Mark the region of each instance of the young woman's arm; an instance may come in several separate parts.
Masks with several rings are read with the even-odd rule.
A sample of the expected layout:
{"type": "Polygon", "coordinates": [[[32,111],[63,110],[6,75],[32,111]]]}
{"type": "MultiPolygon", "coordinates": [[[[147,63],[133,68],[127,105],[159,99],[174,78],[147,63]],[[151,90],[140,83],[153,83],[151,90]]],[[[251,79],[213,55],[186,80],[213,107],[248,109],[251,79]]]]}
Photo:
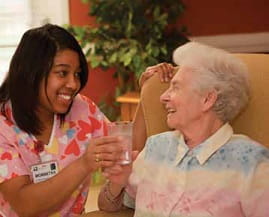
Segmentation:
{"type": "Polygon", "coordinates": [[[147,134],[145,121],[143,112],[141,103],[139,103],[137,107],[137,108],[133,122],[133,150],[137,150],[140,152],[143,148],[145,144],[147,138],[147,134]]]}
{"type": "Polygon", "coordinates": [[[46,213],[51,213],[61,206],[65,201],[69,199],[72,193],[88,178],[91,173],[101,167],[103,168],[110,167],[114,165],[121,150],[118,137],[103,137],[102,138],[92,139],[88,149],[82,156],[70,164],[53,177],[45,181],[35,184],[31,182],[29,176],[19,176],[11,179],[0,184],[0,192],[20,217],[34,217],[46,213]],[[101,161],[96,161],[97,154],[98,152],[98,157],[101,161]]]}
{"type": "MultiPolygon", "coordinates": [[[[143,148],[145,144],[147,137],[146,125],[143,110],[142,105],[143,104],[139,103],[136,111],[133,123],[134,123],[133,128],[133,150],[137,150],[140,152],[143,148]]],[[[144,83],[150,78],[153,74],[158,73],[161,82],[169,82],[172,78],[174,73],[175,67],[168,63],[161,63],[147,68],[142,74],[139,81],[140,87],[142,88],[144,83]]]]}

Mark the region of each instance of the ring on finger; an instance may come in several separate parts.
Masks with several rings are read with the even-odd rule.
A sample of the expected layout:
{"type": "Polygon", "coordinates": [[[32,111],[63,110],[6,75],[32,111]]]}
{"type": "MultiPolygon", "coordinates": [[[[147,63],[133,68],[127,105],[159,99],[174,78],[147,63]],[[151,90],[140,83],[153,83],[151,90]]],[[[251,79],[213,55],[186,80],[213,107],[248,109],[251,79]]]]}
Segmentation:
{"type": "Polygon", "coordinates": [[[95,156],[95,162],[100,162],[101,161],[100,156],[101,155],[97,154],[95,156]]]}

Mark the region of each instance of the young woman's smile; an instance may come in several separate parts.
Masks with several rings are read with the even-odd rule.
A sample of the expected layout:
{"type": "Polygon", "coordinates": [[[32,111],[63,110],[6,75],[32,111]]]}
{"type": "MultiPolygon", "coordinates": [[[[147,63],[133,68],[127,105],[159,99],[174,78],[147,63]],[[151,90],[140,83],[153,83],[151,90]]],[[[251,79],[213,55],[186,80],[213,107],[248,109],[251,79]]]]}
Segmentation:
{"type": "Polygon", "coordinates": [[[58,52],[55,57],[53,65],[47,79],[47,84],[45,78],[42,82],[40,86],[40,92],[39,97],[40,101],[39,112],[42,116],[43,113],[48,113],[52,116],[54,113],[63,114],[67,112],[72,102],[74,97],[80,88],[81,85],[80,80],[80,66],[78,54],[70,49],[66,49],[58,52]]]}

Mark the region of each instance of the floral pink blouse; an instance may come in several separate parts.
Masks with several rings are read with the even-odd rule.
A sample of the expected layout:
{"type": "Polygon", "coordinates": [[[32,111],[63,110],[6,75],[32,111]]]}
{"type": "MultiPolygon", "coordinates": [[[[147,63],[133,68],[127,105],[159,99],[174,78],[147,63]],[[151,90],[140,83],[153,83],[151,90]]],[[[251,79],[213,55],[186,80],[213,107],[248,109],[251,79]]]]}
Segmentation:
{"type": "MultiPolygon", "coordinates": [[[[77,95],[70,111],[66,117],[64,122],[61,126],[59,117],[55,115],[53,128],[49,144],[46,145],[42,155],[48,161],[52,160],[58,162],[59,171],[78,158],[83,154],[89,144],[89,140],[92,138],[104,135],[104,130],[105,118],[104,116],[93,102],[84,96],[80,95],[77,95]]],[[[9,103],[8,103],[5,108],[10,120],[8,120],[2,115],[0,115],[0,183],[18,176],[27,175],[32,179],[31,166],[40,162],[42,158],[38,152],[37,147],[37,143],[35,137],[19,129],[13,120],[11,107],[9,103]]],[[[67,217],[77,216],[83,212],[89,189],[90,179],[81,184],[68,200],[53,214],[45,214],[41,216],[69,216],[67,217]]],[[[3,196],[0,192],[0,216],[9,217],[17,217],[18,215],[13,211],[8,202],[4,200],[3,196]]]]}

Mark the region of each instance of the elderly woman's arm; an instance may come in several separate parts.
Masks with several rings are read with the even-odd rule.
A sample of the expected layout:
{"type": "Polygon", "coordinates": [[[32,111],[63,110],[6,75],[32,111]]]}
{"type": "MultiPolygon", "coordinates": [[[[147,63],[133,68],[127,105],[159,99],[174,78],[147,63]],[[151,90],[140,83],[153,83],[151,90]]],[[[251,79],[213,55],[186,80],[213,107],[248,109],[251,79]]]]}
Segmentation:
{"type": "Polygon", "coordinates": [[[115,185],[112,183],[111,182],[107,182],[102,188],[99,195],[98,200],[98,206],[100,210],[108,211],[113,212],[113,211],[117,211],[123,208],[123,199],[124,187],[119,185],[115,185]]]}
{"type": "Polygon", "coordinates": [[[263,217],[268,217],[269,215],[269,207],[268,209],[269,201],[269,151],[267,150],[263,152],[267,154],[266,159],[261,160],[252,172],[249,173],[247,178],[245,180],[245,185],[243,189],[243,193],[241,197],[242,198],[241,200],[242,208],[246,217],[252,217],[256,216],[263,217]]]}
{"type": "MultiPolygon", "coordinates": [[[[117,211],[124,207],[123,204],[123,199],[125,187],[127,186],[129,177],[132,172],[132,164],[127,164],[129,165],[116,165],[104,171],[103,174],[108,180],[108,181],[101,190],[99,194],[98,201],[98,206],[100,210],[109,211],[117,211]]],[[[138,151],[133,151],[132,156],[134,162],[138,154],[138,151]]]]}
{"type": "Polygon", "coordinates": [[[140,102],[137,107],[133,123],[133,150],[137,150],[140,152],[144,147],[147,137],[146,125],[143,111],[141,102],[140,102]]]}
{"type": "MultiPolygon", "coordinates": [[[[144,147],[147,136],[145,120],[141,103],[139,103],[136,112],[133,123],[133,150],[136,150],[141,151],[144,147]]],[[[169,82],[172,78],[174,74],[174,72],[177,67],[175,67],[168,63],[161,63],[156,65],[145,68],[147,69],[142,74],[139,81],[140,87],[142,88],[145,82],[152,76],[156,73],[158,73],[161,82],[169,82]]]]}

